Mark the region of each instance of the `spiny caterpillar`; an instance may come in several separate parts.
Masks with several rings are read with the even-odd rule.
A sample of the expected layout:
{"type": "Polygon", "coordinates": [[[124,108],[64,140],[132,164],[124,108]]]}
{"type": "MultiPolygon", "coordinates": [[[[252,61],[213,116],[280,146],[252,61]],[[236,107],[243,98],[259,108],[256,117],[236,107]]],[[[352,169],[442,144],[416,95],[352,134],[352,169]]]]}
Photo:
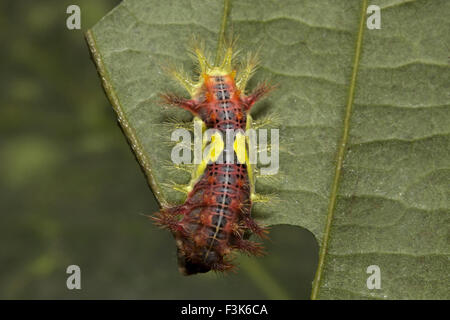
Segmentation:
{"type": "Polygon", "coordinates": [[[251,216],[252,202],[259,197],[255,193],[254,172],[255,168],[251,165],[248,155],[249,146],[248,138],[237,130],[246,131],[251,127],[252,121],[249,111],[255,103],[273,88],[262,82],[250,95],[245,95],[245,88],[257,65],[256,56],[249,55],[245,65],[238,71],[234,70],[233,44],[226,44],[223,49],[221,64],[210,64],[201,45],[197,45],[192,50],[199,66],[199,77],[197,82],[193,81],[182,72],[173,70],[169,72],[187,89],[191,96],[190,100],[174,94],[162,94],[165,103],[188,110],[194,115],[194,121],[202,121],[203,130],[216,129],[225,136],[227,130],[237,131],[231,148],[226,148],[220,135],[212,137],[210,145],[212,147],[206,157],[195,167],[190,184],[186,187],[187,199],[182,205],[162,209],[152,217],[156,224],[170,230],[176,240],[180,273],[186,275],[215,271],[226,271],[235,268],[228,256],[234,250],[239,250],[249,254],[258,256],[264,253],[261,243],[248,240],[246,236],[250,232],[262,237],[266,237],[267,229],[258,225],[251,216]],[[220,153],[228,153],[238,160],[227,164],[217,160],[220,153]]]}

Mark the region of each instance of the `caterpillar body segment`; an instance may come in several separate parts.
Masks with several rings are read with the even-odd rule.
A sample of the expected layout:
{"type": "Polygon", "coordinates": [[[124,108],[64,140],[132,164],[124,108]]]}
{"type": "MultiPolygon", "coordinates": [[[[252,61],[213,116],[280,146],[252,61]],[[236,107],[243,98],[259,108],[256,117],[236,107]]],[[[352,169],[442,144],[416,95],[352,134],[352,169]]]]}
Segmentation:
{"type": "Polygon", "coordinates": [[[247,65],[237,72],[233,68],[233,51],[231,46],[225,48],[222,62],[218,65],[211,65],[200,45],[191,50],[198,61],[200,75],[197,81],[190,80],[184,72],[172,70],[171,74],[184,86],[191,96],[189,99],[172,94],[161,95],[167,104],[177,106],[191,112],[196,122],[201,121],[202,133],[208,129],[218,130],[211,138],[211,142],[202,141],[202,151],[208,150],[205,157],[193,169],[191,182],[182,188],[177,185],[177,190],[187,192],[186,201],[181,205],[170,208],[164,208],[153,216],[153,220],[160,226],[169,229],[173,234],[177,244],[179,267],[181,273],[188,275],[211,271],[226,271],[234,268],[229,256],[234,249],[253,255],[262,255],[265,251],[260,243],[244,239],[244,234],[248,231],[265,238],[268,230],[258,225],[251,216],[251,212],[253,199],[259,199],[255,192],[255,169],[249,162],[249,139],[243,132],[252,127],[253,121],[249,114],[253,105],[273,88],[263,82],[248,96],[244,94],[246,84],[256,68],[256,56],[248,56],[247,65]],[[231,131],[236,132],[231,147],[223,139],[231,131]],[[230,162],[219,160],[219,155],[235,160],[230,162]]]}

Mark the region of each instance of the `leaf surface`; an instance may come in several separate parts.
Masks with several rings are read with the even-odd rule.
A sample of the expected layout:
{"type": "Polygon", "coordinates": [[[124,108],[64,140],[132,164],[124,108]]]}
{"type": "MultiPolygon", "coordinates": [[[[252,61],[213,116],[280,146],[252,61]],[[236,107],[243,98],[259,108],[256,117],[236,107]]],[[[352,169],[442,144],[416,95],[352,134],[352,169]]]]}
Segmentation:
{"type": "MultiPolygon", "coordinates": [[[[257,1],[232,1],[227,27],[239,36],[238,45],[245,53],[260,47],[261,66],[248,88],[253,88],[259,80],[268,79],[280,88],[254,108],[255,119],[271,112],[280,113],[280,178],[276,181],[257,181],[257,192],[277,194],[282,201],[270,206],[255,205],[254,216],[265,225],[288,224],[301,226],[313,232],[321,246],[319,266],[313,288],[312,298],[332,299],[341,298],[418,299],[449,298],[448,232],[450,201],[450,143],[449,72],[448,63],[449,23],[443,12],[450,12],[450,2],[444,0],[426,1],[371,1],[381,7],[381,30],[366,29],[366,1],[257,1]],[[371,265],[379,265],[381,273],[381,289],[368,290],[366,268],[371,265]]],[[[171,152],[170,129],[163,123],[172,117],[189,120],[189,113],[176,109],[163,109],[157,102],[159,92],[184,92],[162,71],[169,62],[191,69],[192,65],[185,48],[191,35],[205,40],[206,46],[214,51],[219,37],[224,5],[222,1],[185,1],[125,0],[87,33],[87,39],[105,88],[125,133],[161,205],[180,203],[185,196],[164,185],[170,180],[186,184],[189,174],[175,173],[168,166],[171,152]]]]}

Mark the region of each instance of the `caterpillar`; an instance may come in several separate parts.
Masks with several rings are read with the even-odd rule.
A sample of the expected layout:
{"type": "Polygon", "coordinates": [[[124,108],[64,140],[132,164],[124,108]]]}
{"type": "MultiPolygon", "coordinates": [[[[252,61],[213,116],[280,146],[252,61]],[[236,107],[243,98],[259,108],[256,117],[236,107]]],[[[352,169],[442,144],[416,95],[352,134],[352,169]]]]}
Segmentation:
{"type": "Polygon", "coordinates": [[[194,121],[200,121],[204,129],[213,129],[222,134],[212,136],[210,151],[194,169],[191,182],[186,188],[187,198],[183,204],[162,209],[151,217],[156,224],[171,231],[176,241],[179,271],[185,275],[215,271],[227,271],[236,269],[229,257],[232,251],[237,250],[253,255],[259,256],[264,254],[262,243],[248,240],[247,234],[252,233],[262,238],[267,237],[268,229],[257,224],[251,216],[252,204],[255,198],[254,167],[249,161],[248,152],[248,138],[241,133],[252,126],[252,119],[249,113],[254,104],[274,88],[265,82],[260,83],[251,94],[245,96],[245,88],[258,64],[256,55],[248,55],[246,62],[239,70],[235,69],[233,44],[225,44],[218,63],[210,63],[201,45],[194,46],[192,52],[199,66],[199,77],[195,83],[183,72],[173,69],[169,72],[190,93],[190,99],[171,93],[161,94],[164,103],[190,111],[194,117],[194,121]],[[230,129],[236,132],[232,148],[225,146],[222,139],[230,129]],[[225,154],[238,161],[228,162],[218,161],[218,154],[225,154]]]}

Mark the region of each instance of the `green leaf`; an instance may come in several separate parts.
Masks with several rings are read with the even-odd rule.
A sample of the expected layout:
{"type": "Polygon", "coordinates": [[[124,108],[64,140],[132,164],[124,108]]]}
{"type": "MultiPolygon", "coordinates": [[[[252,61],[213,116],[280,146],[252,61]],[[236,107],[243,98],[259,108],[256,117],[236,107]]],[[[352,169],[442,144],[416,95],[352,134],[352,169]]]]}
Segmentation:
{"type": "MultiPolygon", "coordinates": [[[[450,141],[449,74],[448,61],[449,23],[444,13],[450,10],[450,1],[371,1],[381,7],[381,30],[366,29],[366,1],[241,0],[232,2],[227,27],[239,36],[238,46],[245,52],[260,47],[261,67],[249,87],[264,78],[280,86],[270,97],[256,105],[253,115],[257,118],[274,110],[283,117],[280,129],[280,168],[282,175],[278,182],[257,181],[257,192],[276,193],[282,202],[269,207],[255,205],[254,216],[265,224],[289,224],[301,226],[313,232],[321,246],[319,265],[313,287],[312,298],[448,299],[449,273],[448,217],[450,206],[450,141]],[[381,289],[368,290],[366,267],[378,265],[381,272],[381,289]]],[[[158,93],[166,91],[184,92],[161,69],[169,61],[193,67],[184,48],[192,34],[206,41],[207,48],[216,48],[221,29],[224,5],[222,1],[187,1],[125,0],[87,33],[87,39],[104,86],[126,135],[161,205],[182,202],[184,196],[163,185],[171,180],[181,183],[189,181],[189,175],[173,174],[164,164],[170,160],[170,132],[163,122],[172,116],[190,119],[185,111],[162,109],[157,102],[158,93]]]]}

